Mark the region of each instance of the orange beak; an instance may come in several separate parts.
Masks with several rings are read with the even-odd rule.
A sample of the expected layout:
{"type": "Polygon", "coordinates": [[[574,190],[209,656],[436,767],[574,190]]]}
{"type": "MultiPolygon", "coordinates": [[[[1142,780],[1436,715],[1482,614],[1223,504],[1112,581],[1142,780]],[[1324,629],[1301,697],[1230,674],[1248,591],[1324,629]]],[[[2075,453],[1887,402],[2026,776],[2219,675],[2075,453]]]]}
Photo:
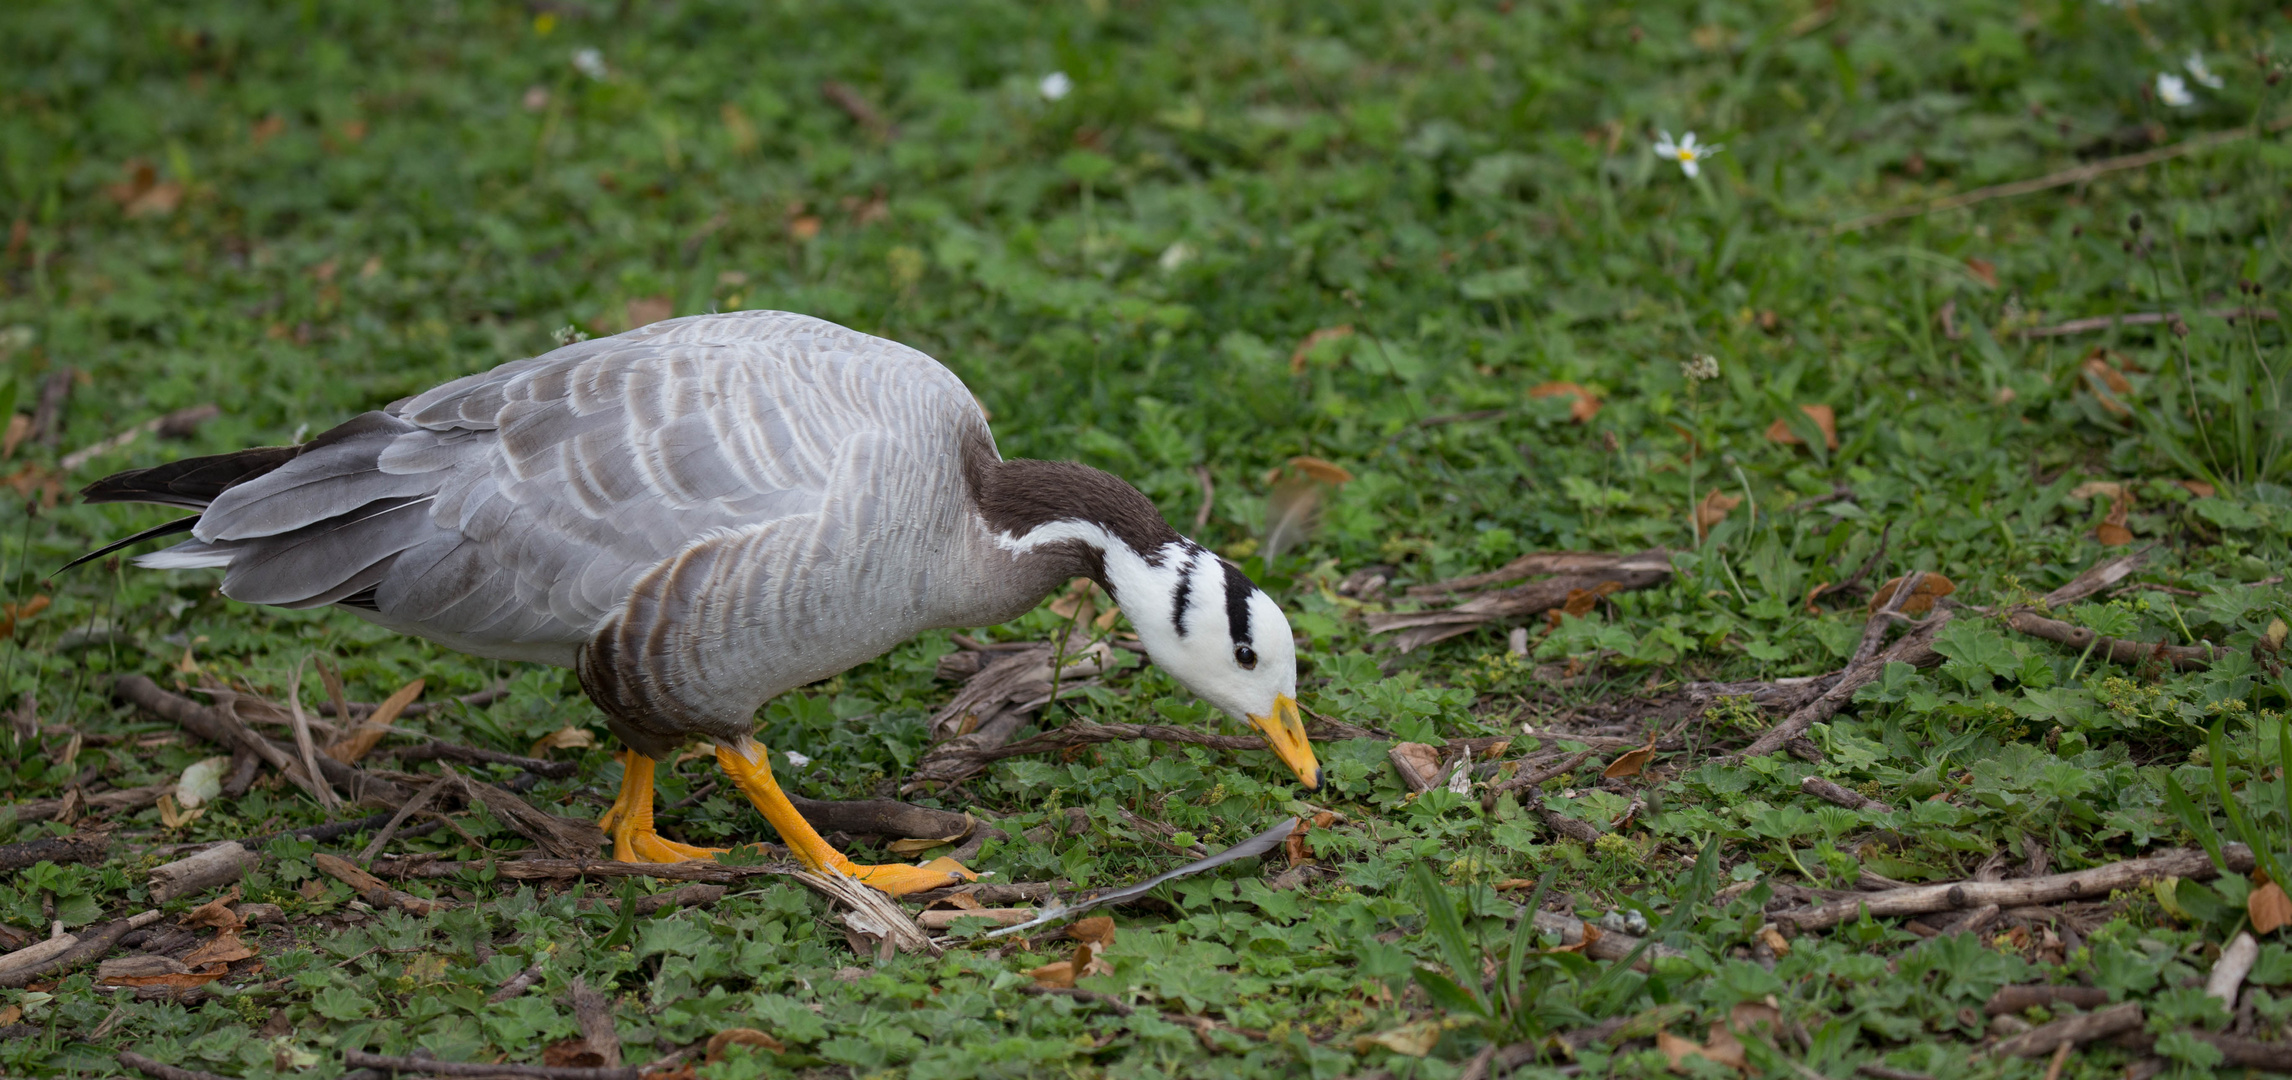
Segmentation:
{"type": "Polygon", "coordinates": [[[1301,720],[1297,702],[1290,695],[1278,695],[1270,713],[1263,716],[1253,715],[1249,717],[1251,724],[1260,730],[1272,751],[1295,772],[1301,783],[1309,790],[1318,790],[1321,786],[1322,772],[1301,720]]]}

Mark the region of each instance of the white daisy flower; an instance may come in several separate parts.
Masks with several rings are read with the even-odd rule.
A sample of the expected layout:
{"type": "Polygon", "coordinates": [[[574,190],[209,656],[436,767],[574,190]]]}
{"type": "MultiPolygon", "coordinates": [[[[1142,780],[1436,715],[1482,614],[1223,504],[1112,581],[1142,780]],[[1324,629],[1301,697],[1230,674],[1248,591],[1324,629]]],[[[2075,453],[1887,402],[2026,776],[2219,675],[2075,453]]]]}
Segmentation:
{"type": "Polygon", "coordinates": [[[1057,102],[1072,93],[1074,83],[1069,76],[1062,71],[1055,71],[1042,78],[1039,84],[1039,92],[1048,101],[1057,102]]]}
{"type": "Polygon", "coordinates": [[[1667,131],[1659,131],[1659,137],[1652,150],[1660,157],[1676,161],[1685,175],[1691,178],[1699,176],[1701,159],[1722,151],[1723,146],[1716,144],[1700,145],[1693,130],[1686,132],[1676,142],[1667,131]]]}
{"type": "Polygon", "coordinates": [[[2224,80],[2207,66],[2200,53],[2192,52],[2184,62],[2184,66],[2194,80],[2202,86],[2217,90],[2224,86],[2224,80]]]}
{"type": "Polygon", "coordinates": [[[2176,108],[2188,107],[2194,103],[2194,97],[2187,91],[2186,82],[2181,76],[2160,71],[2156,76],[2155,87],[2156,96],[2166,106],[2176,108]]]}
{"type": "Polygon", "coordinates": [[[586,47],[574,51],[571,56],[571,63],[580,73],[598,81],[603,81],[608,78],[608,70],[600,50],[593,47],[586,47]]]}

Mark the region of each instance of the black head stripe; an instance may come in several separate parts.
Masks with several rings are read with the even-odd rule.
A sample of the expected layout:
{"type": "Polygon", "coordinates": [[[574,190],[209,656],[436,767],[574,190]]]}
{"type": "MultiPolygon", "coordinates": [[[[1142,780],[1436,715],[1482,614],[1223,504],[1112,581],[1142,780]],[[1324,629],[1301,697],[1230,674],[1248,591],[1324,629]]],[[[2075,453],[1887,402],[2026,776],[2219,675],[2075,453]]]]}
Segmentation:
{"type": "Polygon", "coordinates": [[[1178,569],[1178,580],[1172,599],[1172,621],[1178,635],[1182,638],[1186,635],[1186,616],[1190,599],[1191,585],[1191,574],[1198,557],[1198,551],[1189,551],[1184,561],[1178,569]]]}
{"type": "Polygon", "coordinates": [[[1257,587],[1231,562],[1223,562],[1226,608],[1230,636],[1235,645],[1251,643],[1249,600],[1257,587]]]}

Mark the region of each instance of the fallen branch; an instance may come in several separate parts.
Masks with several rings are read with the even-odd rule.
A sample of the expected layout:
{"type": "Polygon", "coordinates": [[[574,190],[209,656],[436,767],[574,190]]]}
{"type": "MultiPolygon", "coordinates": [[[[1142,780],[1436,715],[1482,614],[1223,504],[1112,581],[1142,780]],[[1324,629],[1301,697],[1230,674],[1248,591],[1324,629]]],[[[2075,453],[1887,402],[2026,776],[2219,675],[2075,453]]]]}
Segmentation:
{"type": "Polygon", "coordinates": [[[2070,985],[2034,984],[2001,986],[1986,1002],[1983,1012],[1993,1016],[2021,1013],[2032,1007],[2048,1007],[2059,1001],[2083,1009],[2094,1009],[2108,1003],[2108,991],[2102,988],[2070,985]]]}
{"type": "Polygon", "coordinates": [[[121,1064],[158,1080],[231,1080],[217,1074],[171,1066],[131,1051],[122,1051],[117,1054],[117,1059],[121,1064]]]}
{"type": "MultiPolygon", "coordinates": [[[[1968,206],[2000,198],[2012,197],[2084,182],[2109,173],[2146,166],[2252,137],[2255,127],[2239,127],[2206,134],[2146,151],[2104,159],[2031,179],[1984,187],[1909,207],[1903,207],[1857,217],[1829,227],[1829,235],[1839,235],[1906,218],[1968,206]]],[[[2285,126],[2285,120],[2268,125],[2266,130],[2273,131],[2285,126]]]]}
{"type": "Polygon", "coordinates": [[[2117,663],[2131,666],[2155,660],[2181,670],[2205,670],[2228,651],[2213,645],[2184,646],[2132,641],[2098,635],[2093,630],[2039,615],[2022,608],[2007,615],[2005,624],[2015,631],[2082,651],[2089,649],[2095,654],[2117,663]]]}
{"type": "Polygon", "coordinates": [[[2053,1053],[2064,1046],[2071,1047],[2137,1030],[2144,1022],[2142,1006],[2136,1002],[2127,1002],[2096,1012],[2076,1015],[2053,1021],[1999,1042],[1987,1050],[1988,1057],[2035,1057],[2053,1053]]]}
{"type": "Polygon", "coordinates": [[[402,764],[436,760],[473,765],[497,764],[510,766],[553,779],[563,779],[575,775],[579,768],[578,763],[534,758],[439,741],[380,748],[372,752],[372,756],[393,758],[402,764]]]}
{"type": "Polygon", "coordinates": [[[377,878],[341,857],[322,852],[313,857],[317,868],[347,885],[366,903],[378,908],[400,910],[416,916],[425,916],[456,906],[448,902],[420,897],[390,888],[377,878]]]}
{"type": "Polygon", "coordinates": [[[1566,605],[1579,594],[1605,595],[1615,591],[1643,589],[1667,581],[1672,573],[1668,552],[1659,548],[1631,555],[1594,555],[1586,553],[1547,553],[1574,569],[1549,578],[1479,595],[1446,610],[1403,613],[1373,613],[1366,617],[1371,633],[1395,633],[1392,648],[1405,653],[1422,646],[1460,635],[1491,622],[1532,617],[1566,605]]]}
{"type": "MultiPolygon", "coordinates": [[[[418,702],[407,705],[397,712],[399,717],[416,717],[460,705],[475,708],[485,707],[508,696],[509,688],[504,684],[482,691],[475,692],[442,702],[418,702]]],[[[335,716],[341,711],[346,711],[350,719],[363,719],[377,710],[382,703],[347,701],[339,712],[334,703],[330,701],[319,704],[318,710],[321,715],[335,716]]]]}
{"type": "MultiPolygon", "coordinates": [[[[292,750],[257,734],[236,714],[236,703],[243,696],[224,688],[211,689],[218,703],[211,707],[162,689],[148,677],[127,674],[114,683],[115,695],[204,739],[227,748],[243,748],[263,758],[289,780],[318,798],[316,785],[292,750]]],[[[392,807],[401,803],[413,793],[361,770],[322,756],[316,760],[323,778],[347,791],[353,801],[372,798],[392,807]]]]}
{"type": "Polygon", "coordinates": [[[755,878],[792,875],[802,868],[791,861],[749,866],[729,866],[713,862],[643,863],[580,859],[534,859],[492,860],[485,864],[382,857],[367,869],[376,877],[388,879],[425,878],[454,878],[481,865],[490,865],[500,879],[515,881],[558,881],[586,878],[646,877],[664,880],[732,884],[755,878]]]}
{"type": "Polygon", "coordinates": [[[525,1077],[537,1080],[640,1080],[640,1070],[634,1067],[563,1067],[473,1062],[448,1062],[425,1058],[399,1057],[372,1054],[353,1049],[344,1052],[344,1064],[351,1068],[368,1068],[430,1076],[465,1077],[525,1077]]]}
{"type": "Polygon", "coordinates": [[[1073,647],[1077,634],[1067,631],[1069,646],[1062,661],[1054,642],[1017,643],[991,648],[974,648],[941,659],[941,677],[951,677],[966,669],[954,663],[959,658],[973,665],[961,691],[929,719],[928,727],[934,738],[942,740],[924,755],[901,788],[911,792],[925,785],[950,786],[976,773],[995,758],[979,756],[1004,746],[1028,718],[1058,697],[1092,684],[1114,664],[1112,649],[1104,641],[1073,647]],[[1054,674],[1054,662],[1064,666],[1054,674]]]}
{"type": "Polygon", "coordinates": [[[2098,562],[2081,572],[2070,581],[2045,595],[2039,602],[2046,609],[2059,608],[2096,594],[2130,575],[2143,561],[2154,545],[2098,562]]]}
{"type": "MultiPolygon", "coordinates": [[[[1951,611],[1939,608],[1886,650],[1849,666],[1822,696],[1800,708],[1738,753],[1730,756],[1733,761],[1768,755],[1806,732],[1815,723],[1826,721],[1838,713],[1860,688],[1880,678],[1890,663],[1905,662],[1921,668],[1939,665],[1943,658],[1930,647],[1935,636],[1951,617],[1951,611]]],[[[1882,611],[1871,620],[1874,625],[1891,620],[1892,612],[1882,611]]],[[[1897,598],[1908,595],[1912,590],[1908,583],[1896,590],[1897,598]]],[[[1865,644],[1871,640],[1866,632],[1865,644]]]]}
{"type": "Polygon", "coordinates": [[[1535,771],[1525,771],[1509,779],[1490,785],[1488,791],[1491,796],[1518,789],[1534,787],[1554,778],[1570,774],[1594,754],[1595,750],[1585,750],[1566,757],[1556,763],[1535,771]]]}
{"type": "Polygon", "coordinates": [[[1532,552],[1518,557],[1496,570],[1433,583],[1410,586],[1403,595],[1417,599],[1445,596],[1543,575],[1604,573],[1616,568],[1621,562],[1641,556],[1620,557],[1612,553],[1562,551],[1558,552],[1532,552]]]}
{"type": "Polygon", "coordinates": [[[149,872],[149,890],[152,902],[163,903],[235,881],[261,860],[259,856],[236,842],[226,842],[154,868],[149,872]]]}
{"type": "MultiPolygon", "coordinates": [[[[2042,338],[2067,336],[2124,326],[2180,323],[2183,317],[2178,312],[2154,312],[2095,317],[2072,320],[2051,326],[2027,328],[2015,332],[2017,337],[2042,338]]],[[[2279,314],[2271,308],[2215,308],[2199,312],[2202,316],[2228,319],[2247,318],[2264,321],[2274,321],[2279,314]]]]}
{"type": "Polygon", "coordinates": [[[815,800],[789,794],[789,801],[815,830],[824,833],[843,832],[855,836],[866,835],[915,839],[934,839],[958,842],[972,835],[979,823],[972,815],[924,807],[889,799],[838,801],[815,800]]]}
{"type": "MultiPolygon", "coordinates": [[[[113,920],[82,936],[66,935],[74,942],[67,948],[34,961],[10,964],[0,976],[0,988],[21,988],[50,974],[64,972],[106,954],[128,933],[157,921],[161,914],[156,910],[149,910],[131,917],[113,920]]],[[[23,949],[10,957],[23,955],[23,949]]]]}
{"type": "Polygon", "coordinates": [[[99,863],[104,860],[108,846],[108,836],[100,832],[37,840],[0,846],[0,874],[15,872],[43,861],[59,864],[74,863],[99,863]]]}
{"type": "Polygon", "coordinates": [[[1866,809],[1876,813],[1893,813],[1895,808],[1821,777],[1810,775],[1802,779],[1800,786],[1802,791],[1847,809],[1862,810],[1866,809]]]}
{"type": "MultiPolygon", "coordinates": [[[[1804,909],[1774,913],[1770,920],[1805,930],[1824,929],[1861,916],[1892,917],[1961,910],[1989,904],[2010,908],[2105,896],[2117,890],[2141,887],[2168,875],[2206,881],[2220,873],[2203,850],[2174,849],[2156,855],[2063,874],[1999,882],[1968,881],[1911,887],[1860,895],[1804,909]]],[[[2242,873],[2254,866],[2251,851],[2240,844],[2224,845],[2224,855],[2232,869],[2242,873]]]]}
{"type": "MultiPolygon", "coordinates": [[[[154,805],[160,796],[175,791],[176,783],[170,782],[134,788],[119,789],[77,799],[76,804],[81,811],[91,812],[125,810],[138,810],[154,805]]],[[[61,816],[68,798],[26,800],[7,807],[16,822],[23,823],[51,820],[61,816]]]]}

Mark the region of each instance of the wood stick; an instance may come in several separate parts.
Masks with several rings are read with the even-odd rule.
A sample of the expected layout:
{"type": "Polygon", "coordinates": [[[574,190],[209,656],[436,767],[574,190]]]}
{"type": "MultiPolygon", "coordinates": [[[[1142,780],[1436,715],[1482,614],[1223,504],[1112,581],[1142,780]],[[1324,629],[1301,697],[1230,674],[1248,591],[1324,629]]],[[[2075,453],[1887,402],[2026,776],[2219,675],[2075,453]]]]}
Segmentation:
{"type": "MultiPolygon", "coordinates": [[[[577,1024],[591,1052],[597,1054],[605,1068],[616,1068],[622,1066],[622,1046],[613,1019],[610,999],[591,989],[582,978],[576,976],[569,985],[569,993],[577,1024]]],[[[719,887],[717,895],[723,893],[719,887]]]]}
{"type": "Polygon", "coordinates": [[[532,1078],[536,1080],[639,1080],[640,1070],[633,1067],[605,1067],[593,1068],[538,1066],[534,1065],[445,1062],[432,1059],[378,1055],[352,1049],[344,1052],[344,1064],[352,1068],[373,1068],[387,1071],[450,1077],[491,1077],[512,1076],[532,1078]]]}
{"type": "MultiPolygon", "coordinates": [[[[509,690],[505,684],[441,702],[418,702],[407,705],[397,713],[401,717],[413,717],[443,710],[457,704],[479,709],[507,697],[509,690]]],[[[349,718],[361,719],[371,714],[379,708],[381,703],[351,701],[346,704],[349,718]]],[[[318,706],[322,715],[336,715],[333,704],[329,702],[318,706]]]]}
{"type": "MultiPolygon", "coordinates": [[[[509,859],[490,862],[499,878],[514,881],[545,881],[595,878],[649,877],[664,880],[733,884],[756,878],[791,875],[802,868],[793,862],[778,862],[754,866],[728,866],[716,863],[696,862],[660,864],[580,859],[509,859]]],[[[367,870],[378,878],[448,878],[460,876],[470,863],[438,861],[409,861],[382,856],[367,870]]]]}
{"type": "MultiPolygon", "coordinates": [[[[2009,908],[2104,896],[2118,889],[2140,887],[2161,877],[2174,876],[2206,881],[2220,873],[2202,849],[2173,849],[2148,857],[2128,860],[2080,871],[2011,881],[1988,882],[1968,881],[1911,887],[1849,897],[1835,902],[1771,915],[1772,921],[1789,924],[1803,930],[1824,929],[1858,917],[1866,909],[1872,917],[1890,917],[1960,910],[1988,904],[2009,908]]],[[[2246,872],[2254,865],[2251,851],[2240,844],[2224,845],[2224,856],[2233,871],[2246,872]]]]}
{"type": "Polygon", "coordinates": [[[2164,662],[2179,670],[2204,670],[2226,653],[2225,649],[2210,645],[2184,646],[2130,641],[2097,635],[2093,630],[2042,616],[2023,608],[2009,614],[2005,622],[2010,629],[2082,651],[2090,647],[2095,654],[2115,662],[2131,666],[2154,660],[2164,662]]]}
{"type": "MultiPolygon", "coordinates": [[[[2057,337],[2108,329],[2118,326],[2146,325],[2179,322],[2182,317],[2178,312],[2154,312],[2095,317],[2072,320],[2051,326],[2028,328],[2016,331],[2016,335],[2025,338],[2057,337]]],[[[2199,312],[2203,316],[2229,319],[2248,318],[2271,322],[2279,317],[2277,311],[2265,308],[2214,308],[2199,312]]]]}
{"type": "Polygon", "coordinates": [[[511,766],[552,779],[563,779],[575,775],[579,768],[578,763],[534,758],[439,741],[381,748],[373,752],[375,756],[390,757],[402,763],[436,760],[449,761],[464,764],[498,764],[511,766]]]}
{"type": "Polygon", "coordinates": [[[1867,809],[1877,813],[1893,813],[1895,808],[1823,778],[1811,775],[1802,779],[1800,786],[1802,791],[1842,807],[1859,810],[1867,809]]]}
{"type": "Polygon", "coordinates": [[[71,947],[41,962],[10,967],[5,975],[0,975],[0,987],[21,988],[53,973],[64,972],[106,954],[128,933],[157,921],[160,917],[158,910],[148,910],[134,916],[110,921],[93,931],[79,936],[71,947]]]}
{"type": "Polygon", "coordinates": [[[2250,932],[2241,932],[2221,953],[2206,981],[2205,992],[2223,1002],[2225,1008],[2233,1012],[2241,986],[2258,959],[2258,944],[2250,932]]]}
{"type": "Polygon", "coordinates": [[[456,779],[452,776],[442,776],[399,807],[389,818],[357,860],[361,864],[371,863],[407,819],[427,805],[435,796],[456,779]]]}
{"type": "Polygon", "coordinates": [[[1017,925],[1035,917],[1038,912],[1032,908],[1001,908],[959,909],[952,908],[928,910],[918,915],[918,922],[924,929],[938,931],[948,929],[956,920],[964,918],[984,918],[999,926],[1017,925]]]}
{"type": "Polygon", "coordinates": [[[1585,750],[1566,757],[1557,763],[1542,769],[1523,773],[1489,786],[1490,795],[1525,788],[1532,788],[1556,777],[1570,774],[1594,754],[1595,750],[1585,750]]]}
{"type": "MultiPolygon", "coordinates": [[[[1830,227],[1828,233],[1835,236],[1910,217],[1965,207],[1996,199],[2022,195],[2083,182],[2113,172],[2142,167],[2252,137],[2256,128],[2247,126],[2212,132],[2163,147],[2088,163],[2032,179],[1992,185],[1910,207],[1903,207],[1857,217],[1830,227]]],[[[2285,124],[2284,120],[2268,125],[2266,130],[2277,130],[2285,124]]]]}
{"type": "Polygon", "coordinates": [[[2059,1048],[2099,1040],[2139,1029],[2144,1021],[2142,1006],[2137,1002],[2127,1002],[2101,1011],[2071,1016],[2045,1024],[1997,1043],[1988,1050],[1988,1057],[2034,1057],[2052,1054],[2059,1048]]]}
{"type": "MultiPolygon", "coordinates": [[[[153,805],[161,795],[173,792],[177,784],[169,782],[136,788],[118,789],[78,799],[78,806],[86,812],[137,810],[153,805]]],[[[19,823],[52,820],[62,813],[67,800],[62,798],[28,800],[8,807],[19,823]]]]}
{"type": "Polygon", "coordinates": [[[200,852],[154,868],[149,873],[150,896],[154,903],[163,903],[235,881],[260,861],[260,856],[234,841],[228,841],[200,852]]]}
{"type": "MultiPolygon", "coordinates": [[[[1931,648],[1932,639],[1951,618],[1949,609],[1937,609],[1888,650],[1847,668],[1829,690],[1763,734],[1748,747],[1729,758],[1736,761],[1770,754],[1817,723],[1836,715],[1861,687],[1879,679],[1889,663],[1900,661],[1921,667],[1937,666],[1943,658],[1931,648]]],[[[1911,590],[1905,586],[1896,589],[1896,597],[1907,595],[1911,590]]],[[[1884,614],[1871,621],[1877,622],[1884,614]]]]}
{"type": "Polygon", "coordinates": [[[108,836],[100,832],[37,840],[0,846],[0,873],[12,873],[43,861],[59,864],[103,862],[108,846],[108,836]]]}
{"type": "Polygon", "coordinates": [[[307,654],[303,661],[298,662],[291,675],[287,696],[295,741],[304,768],[313,781],[312,790],[324,810],[330,815],[341,807],[341,801],[327,782],[317,763],[317,747],[311,731],[310,722],[301,705],[299,691],[303,668],[309,658],[307,654]]]}
{"type": "Polygon", "coordinates": [[[117,1060],[122,1064],[157,1080],[230,1080],[217,1074],[167,1065],[131,1051],[122,1051],[117,1054],[117,1060]]]}
{"type": "Polygon", "coordinates": [[[2039,603],[2047,609],[2062,607],[2098,593],[2128,576],[2140,565],[2154,545],[2095,563],[2068,582],[2045,595],[2039,603]]]}
{"type": "Polygon", "coordinates": [[[1991,1016],[2021,1013],[2032,1007],[2049,1006],[2058,1002],[2089,1010],[2108,1004],[2108,992],[2097,987],[2038,984],[2034,985],[2011,985],[2000,987],[1985,1004],[1984,1012],[1991,1016]]]}

